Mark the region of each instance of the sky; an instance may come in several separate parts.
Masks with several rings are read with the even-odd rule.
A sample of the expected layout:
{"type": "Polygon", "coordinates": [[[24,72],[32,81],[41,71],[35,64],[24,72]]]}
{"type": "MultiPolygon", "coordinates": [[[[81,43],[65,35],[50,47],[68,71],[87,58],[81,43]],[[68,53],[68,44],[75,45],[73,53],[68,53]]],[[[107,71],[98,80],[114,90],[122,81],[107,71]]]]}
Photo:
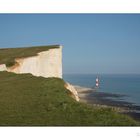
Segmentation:
{"type": "Polygon", "coordinates": [[[63,46],[63,73],[68,74],[72,73],[87,74],[100,74],[104,73],[111,74],[140,74],[140,14],[0,14],[0,48],[23,47],[43,45],[48,45],[59,44],[63,46]]]}

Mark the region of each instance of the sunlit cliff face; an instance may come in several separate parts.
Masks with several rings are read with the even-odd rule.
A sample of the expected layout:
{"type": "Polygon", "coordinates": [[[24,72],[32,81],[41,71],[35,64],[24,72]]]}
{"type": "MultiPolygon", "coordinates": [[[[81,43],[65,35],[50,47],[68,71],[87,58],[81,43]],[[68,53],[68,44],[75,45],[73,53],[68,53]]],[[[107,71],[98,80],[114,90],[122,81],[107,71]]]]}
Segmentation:
{"type": "Polygon", "coordinates": [[[0,66],[0,71],[4,71],[5,70],[9,72],[19,73],[30,73],[34,75],[35,76],[41,76],[46,78],[51,77],[55,77],[62,78],[62,48],[61,46],[58,48],[50,49],[47,51],[40,52],[37,56],[35,56],[24,58],[18,58],[14,61],[16,61],[16,64],[14,66],[6,68],[6,66],[4,64],[0,66]]]}

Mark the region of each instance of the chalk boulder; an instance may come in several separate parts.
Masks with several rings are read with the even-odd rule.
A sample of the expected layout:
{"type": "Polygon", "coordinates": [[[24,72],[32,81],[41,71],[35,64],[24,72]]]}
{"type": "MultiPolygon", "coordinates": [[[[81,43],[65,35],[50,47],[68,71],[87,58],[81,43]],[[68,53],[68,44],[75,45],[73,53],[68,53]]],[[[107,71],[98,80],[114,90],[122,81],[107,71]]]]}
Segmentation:
{"type": "Polygon", "coordinates": [[[0,64],[0,71],[7,71],[6,65],[4,64],[0,64]]]}

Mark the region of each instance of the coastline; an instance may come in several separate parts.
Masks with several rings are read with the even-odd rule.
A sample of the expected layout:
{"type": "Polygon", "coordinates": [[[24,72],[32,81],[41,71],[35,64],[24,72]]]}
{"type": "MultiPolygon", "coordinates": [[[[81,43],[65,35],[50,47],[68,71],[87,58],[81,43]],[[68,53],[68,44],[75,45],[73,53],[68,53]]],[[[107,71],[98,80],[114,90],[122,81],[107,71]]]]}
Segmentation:
{"type": "Polygon", "coordinates": [[[100,92],[93,88],[89,88],[75,85],[73,85],[76,90],[77,90],[79,98],[80,98],[80,102],[83,102],[94,106],[101,107],[110,107],[114,109],[119,113],[125,114],[131,117],[136,120],[140,121],[140,106],[134,104],[130,102],[127,102],[120,99],[126,95],[123,95],[117,94],[102,92],[100,92]]]}

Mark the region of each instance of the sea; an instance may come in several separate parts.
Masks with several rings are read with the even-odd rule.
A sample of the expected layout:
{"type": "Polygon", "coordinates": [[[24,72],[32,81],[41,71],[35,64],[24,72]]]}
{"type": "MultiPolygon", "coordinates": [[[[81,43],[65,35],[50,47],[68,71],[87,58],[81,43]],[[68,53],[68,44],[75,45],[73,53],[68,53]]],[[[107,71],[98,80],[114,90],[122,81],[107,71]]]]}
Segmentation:
{"type": "Polygon", "coordinates": [[[112,98],[112,100],[116,100],[128,102],[133,104],[134,105],[140,106],[140,75],[136,74],[97,74],[64,74],[63,76],[64,80],[74,85],[78,85],[80,86],[94,88],[96,83],[95,81],[97,76],[99,79],[99,87],[98,91],[99,93],[101,92],[105,94],[107,93],[112,94],[119,95],[123,95],[119,98],[108,97],[108,98],[112,98]]]}

